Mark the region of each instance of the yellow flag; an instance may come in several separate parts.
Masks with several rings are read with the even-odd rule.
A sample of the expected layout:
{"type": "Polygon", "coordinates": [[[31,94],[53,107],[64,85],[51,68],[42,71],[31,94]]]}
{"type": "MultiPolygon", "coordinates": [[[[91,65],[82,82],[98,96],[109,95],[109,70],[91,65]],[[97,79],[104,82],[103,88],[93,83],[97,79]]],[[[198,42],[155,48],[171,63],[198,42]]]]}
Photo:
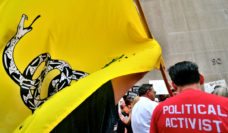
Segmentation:
{"type": "Polygon", "coordinates": [[[0,62],[0,100],[1,104],[0,117],[0,132],[12,132],[12,130],[30,132],[49,132],[63,119],[73,110],[79,106],[82,102],[101,86],[108,81],[121,76],[135,73],[146,72],[159,67],[161,54],[161,49],[158,43],[154,40],[148,38],[144,29],[136,8],[132,0],[67,0],[63,1],[57,0],[34,1],[28,0],[19,1],[11,0],[0,0],[0,54],[3,58],[0,62]],[[19,129],[21,124],[23,124],[23,128],[19,129]]]}

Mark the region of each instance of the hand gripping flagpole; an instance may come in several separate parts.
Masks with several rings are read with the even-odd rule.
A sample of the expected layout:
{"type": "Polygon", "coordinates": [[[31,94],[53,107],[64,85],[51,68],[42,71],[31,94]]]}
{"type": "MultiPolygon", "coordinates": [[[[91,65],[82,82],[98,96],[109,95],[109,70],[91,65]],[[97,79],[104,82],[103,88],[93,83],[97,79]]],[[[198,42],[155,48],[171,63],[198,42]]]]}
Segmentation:
{"type": "MultiPolygon", "coordinates": [[[[141,20],[148,36],[149,38],[153,39],[153,37],[149,29],[149,27],[146,20],[145,16],[140,3],[139,0],[135,0],[135,3],[137,7],[139,14],[141,18],[141,20]]],[[[169,83],[166,76],[165,70],[165,66],[164,61],[162,56],[162,60],[160,64],[160,70],[164,81],[170,96],[173,96],[173,94],[170,87],[169,83]]]]}

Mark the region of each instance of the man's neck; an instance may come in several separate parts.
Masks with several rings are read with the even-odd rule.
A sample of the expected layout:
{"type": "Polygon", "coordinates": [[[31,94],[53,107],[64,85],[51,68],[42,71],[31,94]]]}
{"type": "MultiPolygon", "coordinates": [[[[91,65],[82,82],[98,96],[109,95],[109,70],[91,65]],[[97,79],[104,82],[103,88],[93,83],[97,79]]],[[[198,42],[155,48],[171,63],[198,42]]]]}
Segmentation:
{"type": "Polygon", "coordinates": [[[145,95],[140,96],[143,97],[153,101],[151,98],[145,95]]]}
{"type": "Polygon", "coordinates": [[[178,86],[177,88],[180,93],[182,91],[188,89],[201,90],[200,84],[196,83],[192,84],[191,84],[183,86],[178,86]]]}

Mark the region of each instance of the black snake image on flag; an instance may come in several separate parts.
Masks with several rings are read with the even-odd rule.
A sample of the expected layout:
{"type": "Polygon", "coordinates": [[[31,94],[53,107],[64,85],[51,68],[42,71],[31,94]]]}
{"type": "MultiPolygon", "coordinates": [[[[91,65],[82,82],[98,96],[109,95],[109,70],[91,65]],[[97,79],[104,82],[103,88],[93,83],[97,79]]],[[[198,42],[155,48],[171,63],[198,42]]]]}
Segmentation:
{"type": "Polygon", "coordinates": [[[88,75],[87,73],[81,71],[73,70],[67,62],[61,60],[57,60],[51,59],[51,56],[47,53],[45,53],[41,54],[32,60],[25,69],[23,73],[21,73],[19,69],[18,69],[13,57],[14,53],[14,50],[21,38],[31,31],[32,31],[32,24],[41,16],[37,16],[31,24],[30,26],[26,27],[24,27],[24,22],[28,19],[27,15],[23,14],[17,29],[17,32],[7,44],[5,48],[3,53],[3,57],[2,57],[5,70],[10,77],[14,82],[20,86],[20,91],[21,97],[24,103],[32,112],[43,103],[44,103],[47,98],[50,96],[54,95],[56,93],[65,87],[70,85],[70,84],[72,80],[76,80],[76,81],[88,75]],[[60,71],[60,74],[53,78],[49,85],[48,90],[48,97],[46,98],[42,99],[41,98],[40,93],[41,95],[41,90],[42,84],[46,75],[51,71],[53,70],[56,69],[60,71]],[[44,68],[38,77],[39,78],[33,79],[33,77],[35,73],[38,68],[43,62],[45,62],[45,66],[44,68]]]}

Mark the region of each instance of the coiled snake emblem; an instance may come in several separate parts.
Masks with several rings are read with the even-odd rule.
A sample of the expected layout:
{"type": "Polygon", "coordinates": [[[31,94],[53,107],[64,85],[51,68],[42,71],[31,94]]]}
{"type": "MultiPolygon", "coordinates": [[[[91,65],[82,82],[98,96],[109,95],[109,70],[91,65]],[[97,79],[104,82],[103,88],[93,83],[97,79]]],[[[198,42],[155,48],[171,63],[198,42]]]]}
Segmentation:
{"type": "Polygon", "coordinates": [[[21,73],[19,69],[17,67],[14,60],[13,55],[16,44],[18,43],[21,38],[31,31],[32,31],[32,24],[41,16],[37,16],[32,23],[28,27],[24,27],[24,22],[28,19],[27,15],[23,14],[17,28],[17,32],[16,33],[10,40],[7,44],[4,50],[2,58],[3,58],[3,62],[5,70],[10,77],[14,82],[20,86],[20,94],[22,99],[24,103],[32,112],[42,104],[46,101],[49,96],[51,96],[65,87],[70,85],[71,81],[74,80],[78,80],[88,75],[87,73],[81,71],[73,70],[72,69],[69,64],[64,61],[51,59],[51,56],[47,53],[45,53],[41,54],[32,60],[25,69],[23,73],[21,73]],[[60,74],[53,78],[50,83],[48,89],[48,97],[41,100],[41,96],[40,96],[42,84],[45,77],[50,71],[54,70],[55,69],[60,70],[60,74]],[[33,79],[33,76],[40,65],[40,64],[44,62],[45,66],[44,68],[36,79],[33,79]]]}

